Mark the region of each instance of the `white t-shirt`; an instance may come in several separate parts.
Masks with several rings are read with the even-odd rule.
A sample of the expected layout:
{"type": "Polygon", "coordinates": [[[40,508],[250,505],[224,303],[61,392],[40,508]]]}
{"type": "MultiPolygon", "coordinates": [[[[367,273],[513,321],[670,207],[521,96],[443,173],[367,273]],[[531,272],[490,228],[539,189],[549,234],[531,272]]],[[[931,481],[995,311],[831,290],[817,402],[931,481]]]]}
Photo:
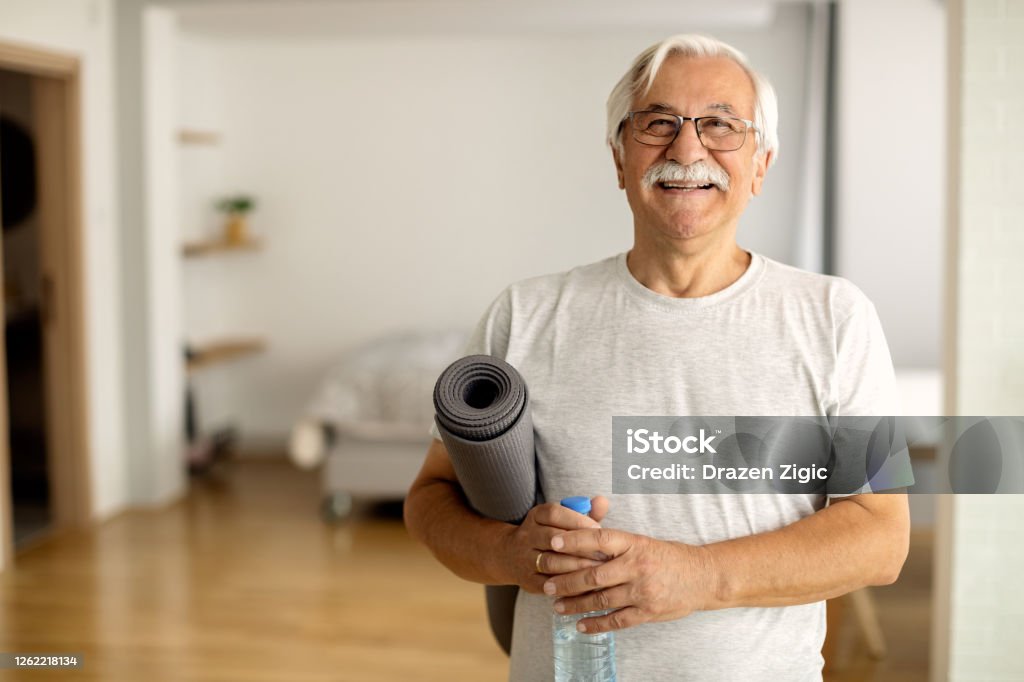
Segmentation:
{"type": "MultiPolygon", "coordinates": [[[[651,291],[631,276],[624,253],[562,273],[532,278],[510,285],[495,299],[475,329],[464,354],[489,354],[506,360],[520,372],[529,387],[540,480],[547,501],[574,495],[608,495],[612,504],[601,525],[666,540],[703,544],[775,530],[823,508],[823,495],[612,495],[611,416],[636,415],[854,415],[894,415],[897,401],[893,368],[877,312],[863,293],[847,280],[799,270],[754,253],[747,271],[729,287],[703,298],[672,298],[651,291]]],[[[676,621],[640,625],[616,633],[618,678],[620,682],[660,680],[819,680],[823,661],[820,653],[825,633],[825,603],[785,607],[741,608],[694,613],[676,621]]],[[[515,682],[552,680],[551,597],[520,592],[516,607],[510,677],[515,682]]]]}

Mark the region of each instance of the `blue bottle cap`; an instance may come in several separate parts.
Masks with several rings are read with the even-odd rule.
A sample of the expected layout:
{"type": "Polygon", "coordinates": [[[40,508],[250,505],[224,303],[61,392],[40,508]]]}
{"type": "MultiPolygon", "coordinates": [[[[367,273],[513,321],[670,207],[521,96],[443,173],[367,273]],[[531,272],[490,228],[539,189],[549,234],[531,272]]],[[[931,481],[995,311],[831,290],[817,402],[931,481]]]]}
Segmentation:
{"type": "Polygon", "coordinates": [[[561,500],[561,505],[582,514],[588,514],[591,510],[591,501],[589,497],[583,496],[575,496],[571,497],[568,497],[561,500]]]}

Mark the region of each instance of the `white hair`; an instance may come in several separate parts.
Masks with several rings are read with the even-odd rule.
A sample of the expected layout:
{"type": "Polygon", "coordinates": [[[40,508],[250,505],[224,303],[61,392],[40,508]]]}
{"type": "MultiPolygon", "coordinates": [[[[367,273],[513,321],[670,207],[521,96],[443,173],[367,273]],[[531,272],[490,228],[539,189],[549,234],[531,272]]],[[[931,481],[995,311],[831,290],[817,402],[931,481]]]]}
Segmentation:
{"type": "Polygon", "coordinates": [[[622,122],[627,117],[633,100],[649,91],[664,61],[671,55],[680,55],[688,57],[722,57],[730,59],[737,63],[751,79],[755,93],[754,124],[758,130],[756,136],[758,153],[762,155],[772,151],[771,163],[776,159],[779,144],[777,129],[778,120],[777,99],[775,92],[768,80],[751,68],[744,54],[727,44],[711,37],[695,34],[683,34],[672,36],[651,46],[642,52],[612,90],[607,101],[607,143],[622,154],[622,122]]]}

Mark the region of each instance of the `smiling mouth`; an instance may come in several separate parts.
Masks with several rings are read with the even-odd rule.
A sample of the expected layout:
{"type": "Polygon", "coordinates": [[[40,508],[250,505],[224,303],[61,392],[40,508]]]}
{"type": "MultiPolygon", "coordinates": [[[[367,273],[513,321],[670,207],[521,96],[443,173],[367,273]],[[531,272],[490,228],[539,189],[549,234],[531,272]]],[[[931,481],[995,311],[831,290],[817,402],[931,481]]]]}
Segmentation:
{"type": "Polygon", "coordinates": [[[661,189],[688,192],[700,190],[709,190],[715,188],[715,184],[706,184],[700,185],[693,183],[663,182],[659,182],[658,185],[661,189]]]}

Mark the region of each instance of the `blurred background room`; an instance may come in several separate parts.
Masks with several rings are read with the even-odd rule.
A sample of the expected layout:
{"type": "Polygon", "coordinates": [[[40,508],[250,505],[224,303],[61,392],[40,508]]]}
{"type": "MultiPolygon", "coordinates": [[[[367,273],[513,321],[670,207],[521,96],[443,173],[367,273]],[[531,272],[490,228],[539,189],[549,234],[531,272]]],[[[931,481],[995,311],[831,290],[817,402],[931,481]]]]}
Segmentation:
{"type": "MultiPolygon", "coordinates": [[[[874,301],[888,339],[906,415],[1024,415],[1024,270],[1015,262],[1024,244],[1020,120],[1024,113],[1024,3],[1020,0],[738,0],[734,2],[570,0],[1,0],[0,5],[0,190],[4,339],[0,352],[0,652],[72,652],[83,657],[81,669],[24,672],[25,680],[500,680],[508,663],[487,629],[482,588],[452,576],[404,532],[399,505],[429,446],[433,384],[490,302],[510,282],[599,260],[630,248],[633,222],[605,142],[605,98],[638,52],[672,33],[705,32],[738,47],[777,88],[781,154],[740,223],[739,245],[785,263],[850,279],[874,301]]],[[[913,495],[911,552],[899,582],[830,601],[826,680],[1024,680],[1024,600],[1015,580],[1024,570],[1020,496],[913,495]]],[[[918,475],[931,476],[945,461],[941,443],[925,441],[911,449],[918,475]]]]}

